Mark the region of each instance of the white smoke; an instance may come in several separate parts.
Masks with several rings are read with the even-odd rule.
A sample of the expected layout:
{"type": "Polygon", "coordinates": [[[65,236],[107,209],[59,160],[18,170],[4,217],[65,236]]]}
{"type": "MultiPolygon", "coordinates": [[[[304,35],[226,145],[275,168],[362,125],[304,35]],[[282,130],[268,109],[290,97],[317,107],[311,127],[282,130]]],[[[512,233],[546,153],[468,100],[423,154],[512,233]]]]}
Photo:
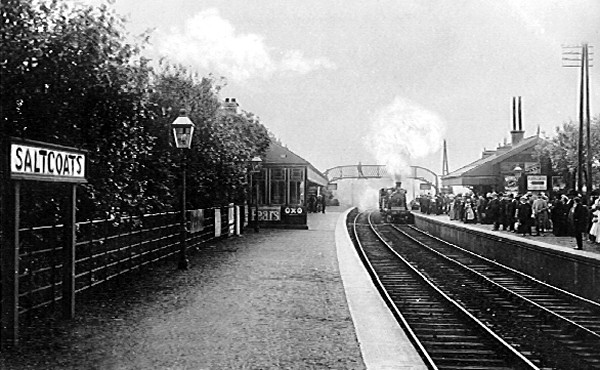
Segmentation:
{"type": "Polygon", "coordinates": [[[348,179],[338,182],[337,190],[334,192],[334,196],[343,204],[352,205],[356,206],[361,210],[378,208],[379,200],[379,190],[382,188],[392,187],[393,183],[390,178],[383,178],[381,179],[354,179],[356,180],[348,179]]]}
{"type": "Polygon", "coordinates": [[[183,21],[183,27],[175,27],[166,32],[159,32],[155,43],[157,51],[163,55],[168,55],[170,59],[180,63],[191,64],[204,70],[209,70],[218,74],[222,74],[236,81],[242,81],[252,78],[265,78],[277,73],[285,73],[306,74],[316,70],[325,69],[336,69],[336,64],[324,57],[307,57],[299,50],[279,50],[268,45],[262,35],[258,34],[237,32],[233,24],[228,20],[223,18],[217,8],[211,8],[200,12],[183,21]]]}
{"type": "Polygon", "coordinates": [[[378,111],[375,115],[371,125],[371,129],[367,141],[368,149],[372,152],[379,164],[385,164],[395,180],[409,176],[411,162],[415,159],[421,158],[438,151],[441,147],[446,125],[444,121],[436,114],[423,108],[408,100],[397,96],[392,103],[378,111]]]}

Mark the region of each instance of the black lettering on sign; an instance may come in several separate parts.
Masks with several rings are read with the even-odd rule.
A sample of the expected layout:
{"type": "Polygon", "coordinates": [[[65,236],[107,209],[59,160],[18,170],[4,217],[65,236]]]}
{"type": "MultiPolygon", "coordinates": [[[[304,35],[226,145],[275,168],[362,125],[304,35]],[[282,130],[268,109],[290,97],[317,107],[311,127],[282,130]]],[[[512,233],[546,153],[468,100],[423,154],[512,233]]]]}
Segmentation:
{"type": "Polygon", "coordinates": [[[59,175],[61,175],[63,170],[63,160],[61,152],[56,155],[56,161],[55,163],[58,176],[59,175]]]}
{"type": "Polygon", "coordinates": [[[42,158],[41,162],[42,166],[42,173],[45,173],[46,171],[46,159],[47,151],[43,149],[40,149],[38,152],[39,154],[42,158]]]}
{"type": "Polygon", "coordinates": [[[53,166],[55,154],[53,151],[50,151],[48,154],[48,170],[52,175],[54,172],[54,168],[53,166]]]}
{"type": "Polygon", "coordinates": [[[34,156],[33,161],[34,161],[33,168],[35,173],[39,173],[40,172],[40,168],[38,162],[38,156],[37,152],[34,152],[34,156]]]}
{"type": "Polygon", "coordinates": [[[83,159],[81,155],[78,155],[76,159],[78,165],[77,170],[77,174],[81,174],[83,167],[81,161],[83,159]]]}
{"type": "Polygon", "coordinates": [[[32,171],[32,161],[31,154],[29,150],[30,149],[26,149],[25,156],[25,163],[24,170],[27,171],[32,171]]]}
{"type": "Polygon", "coordinates": [[[17,164],[16,162],[15,165],[16,169],[20,171],[23,167],[23,162],[22,153],[23,149],[20,147],[19,146],[16,150],[16,156],[18,160],[17,164]]]}
{"type": "Polygon", "coordinates": [[[71,174],[75,175],[75,160],[76,156],[71,154],[68,155],[69,159],[71,174]]]}
{"type": "Polygon", "coordinates": [[[69,175],[70,173],[69,156],[67,155],[64,156],[63,169],[63,175],[69,175]]]}

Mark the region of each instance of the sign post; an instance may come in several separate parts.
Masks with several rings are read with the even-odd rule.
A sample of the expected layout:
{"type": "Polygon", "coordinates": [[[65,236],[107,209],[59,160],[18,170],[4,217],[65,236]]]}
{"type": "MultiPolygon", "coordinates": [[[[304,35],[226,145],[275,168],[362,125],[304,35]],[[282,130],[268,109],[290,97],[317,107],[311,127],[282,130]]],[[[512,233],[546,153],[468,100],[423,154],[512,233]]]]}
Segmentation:
{"type": "Polygon", "coordinates": [[[2,176],[4,194],[2,194],[2,242],[8,245],[2,249],[2,318],[1,339],[2,345],[18,345],[19,314],[19,282],[18,278],[19,264],[20,186],[22,181],[54,182],[71,184],[70,193],[70,201],[67,205],[67,214],[65,218],[65,239],[67,243],[64,247],[62,293],[63,315],[68,318],[73,318],[75,310],[75,253],[76,237],[75,233],[76,191],[77,184],[86,182],[86,152],[75,148],[22,139],[3,137],[1,150],[3,151],[2,176]]]}
{"type": "Polygon", "coordinates": [[[10,173],[10,156],[11,142],[10,137],[4,131],[0,137],[0,148],[2,152],[0,156],[1,195],[0,220],[1,224],[0,233],[0,265],[2,290],[1,301],[1,328],[0,337],[2,346],[18,345],[18,328],[19,324],[18,309],[19,283],[18,277],[19,267],[18,232],[15,226],[19,222],[14,219],[18,213],[18,197],[19,184],[12,184],[10,173]]]}

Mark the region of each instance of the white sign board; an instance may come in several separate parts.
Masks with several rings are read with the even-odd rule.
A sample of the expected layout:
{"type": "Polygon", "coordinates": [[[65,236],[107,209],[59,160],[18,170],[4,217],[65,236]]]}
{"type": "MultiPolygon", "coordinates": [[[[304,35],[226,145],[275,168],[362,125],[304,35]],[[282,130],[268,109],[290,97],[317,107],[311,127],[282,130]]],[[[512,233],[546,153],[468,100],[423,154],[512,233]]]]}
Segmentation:
{"type": "Polygon", "coordinates": [[[86,158],[84,153],[61,148],[61,147],[46,146],[42,144],[38,146],[36,142],[11,143],[11,178],[19,180],[55,181],[60,182],[86,182],[86,158]]]}
{"type": "Polygon", "coordinates": [[[215,226],[214,233],[215,231],[214,236],[216,237],[220,237],[222,232],[221,227],[221,211],[218,207],[216,210],[215,208],[215,213],[214,228],[215,226]]]}
{"type": "Polygon", "coordinates": [[[547,176],[543,175],[527,175],[527,190],[540,191],[544,191],[548,190],[547,187],[547,176]]]}
{"type": "Polygon", "coordinates": [[[197,209],[195,210],[191,210],[190,213],[190,228],[189,232],[191,233],[195,233],[200,232],[204,230],[204,213],[203,209],[197,209]]]}

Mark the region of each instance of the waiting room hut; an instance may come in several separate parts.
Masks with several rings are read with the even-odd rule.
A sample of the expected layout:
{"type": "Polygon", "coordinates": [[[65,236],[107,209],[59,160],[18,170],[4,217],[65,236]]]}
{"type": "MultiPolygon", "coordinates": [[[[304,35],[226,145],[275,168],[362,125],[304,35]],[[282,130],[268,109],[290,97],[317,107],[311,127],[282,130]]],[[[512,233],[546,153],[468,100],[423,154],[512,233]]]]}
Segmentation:
{"type": "Polygon", "coordinates": [[[252,175],[253,200],[251,206],[251,220],[254,220],[254,216],[258,208],[258,218],[260,227],[270,227],[308,229],[307,222],[307,200],[309,189],[313,189],[327,186],[329,180],[310,163],[280,144],[272,141],[265,157],[262,160],[260,170],[252,175]],[[258,194],[258,207],[256,206],[256,198],[258,194]]]}

